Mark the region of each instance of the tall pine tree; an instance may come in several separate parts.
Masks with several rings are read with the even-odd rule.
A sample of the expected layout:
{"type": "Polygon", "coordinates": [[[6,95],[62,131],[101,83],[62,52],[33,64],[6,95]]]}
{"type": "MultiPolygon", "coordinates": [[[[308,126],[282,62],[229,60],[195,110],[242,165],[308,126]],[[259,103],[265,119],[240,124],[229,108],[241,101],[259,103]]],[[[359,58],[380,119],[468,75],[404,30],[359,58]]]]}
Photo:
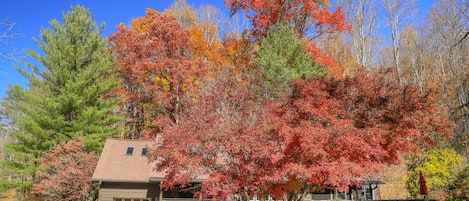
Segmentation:
{"type": "MultiPolygon", "coordinates": [[[[33,179],[42,153],[47,151],[56,144],[83,136],[85,146],[88,150],[99,152],[102,148],[104,139],[119,132],[115,124],[121,119],[113,113],[117,100],[106,96],[118,86],[113,75],[116,67],[112,56],[106,48],[106,40],[101,37],[103,25],[99,26],[93,21],[93,17],[87,8],[76,6],[67,13],[63,13],[61,22],[54,20],[50,22],[50,28],[40,30],[40,38],[35,41],[42,51],[41,53],[30,51],[30,55],[41,65],[26,64],[26,69],[17,68],[21,74],[29,80],[29,89],[16,85],[11,85],[2,103],[3,112],[15,129],[11,130],[15,143],[5,146],[9,157],[1,163],[6,173],[28,181],[33,179]]],[[[29,187],[31,183],[22,181],[24,187],[29,187]]]]}
{"type": "Polygon", "coordinates": [[[311,57],[306,53],[305,49],[304,40],[299,37],[291,25],[284,23],[277,23],[269,28],[266,37],[261,40],[261,45],[258,53],[259,57],[255,61],[266,77],[266,84],[273,93],[290,92],[290,83],[292,79],[307,78],[314,76],[323,76],[326,74],[319,65],[315,65],[311,57]]]}

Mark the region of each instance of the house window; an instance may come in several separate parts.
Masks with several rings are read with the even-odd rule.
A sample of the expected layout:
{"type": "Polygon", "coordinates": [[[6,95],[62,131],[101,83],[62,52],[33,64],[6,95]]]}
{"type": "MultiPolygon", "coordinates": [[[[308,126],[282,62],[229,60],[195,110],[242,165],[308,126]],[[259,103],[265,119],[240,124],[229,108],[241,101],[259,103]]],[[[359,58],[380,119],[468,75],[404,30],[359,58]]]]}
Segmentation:
{"type": "Polygon", "coordinates": [[[367,200],[373,200],[373,188],[372,190],[371,186],[365,186],[364,189],[364,198],[367,200]]]}
{"type": "Polygon", "coordinates": [[[147,154],[147,148],[142,148],[142,150],[141,155],[146,156],[147,154]]]}
{"type": "Polygon", "coordinates": [[[132,147],[128,147],[127,150],[126,155],[132,155],[133,153],[134,148],[132,147]]]}

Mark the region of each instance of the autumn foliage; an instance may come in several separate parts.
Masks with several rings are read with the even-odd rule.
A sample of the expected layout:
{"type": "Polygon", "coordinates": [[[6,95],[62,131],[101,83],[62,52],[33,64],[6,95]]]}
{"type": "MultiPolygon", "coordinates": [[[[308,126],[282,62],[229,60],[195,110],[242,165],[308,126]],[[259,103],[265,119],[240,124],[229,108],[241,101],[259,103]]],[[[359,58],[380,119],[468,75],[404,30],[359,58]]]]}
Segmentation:
{"type": "Polygon", "coordinates": [[[323,68],[329,76],[332,76],[337,78],[341,78],[344,76],[345,68],[344,66],[337,61],[331,57],[327,56],[324,52],[322,52],[316,44],[310,41],[307,42],[306,52],[308,52],[313,60],[315,64],[323,66],[323,68]]]}
{"type": "Polygon", "coordinates": [[[348,25],[344,22],[345,16],[341,7],[337,7],[336,11],[332,12],[324,8],[329,2],[322,0],[275,0],[271,1],[267,0],[225,0],[226,7],[230,10],[232,14],[241,11],[247,11],[253,27],[251,31],[253,36],[258,39],[265,36],[270,25],[271,25],[281,22],[287,22],[293,25],[295,29],[302,37],[310,28],[314,28],[316,30],[310,30],[314,32],[313,37],[325,33],[329,33],[349,29],[348,25]]]}
{"type": "Polygon", "coordinates": [[[181,123],[169,125],[160,136],[162,140],[154,151],[152,157],[162,162],[156,168],[168,171],[167,187],[177,184],[186,184],[192,178],[202,175],[208,175],[208,179],[202,183],[201,196],[225,199],[233,195],[244,200],[254,195],[265,199],[268,194],[279,199],[297,200],[309,193],[334,185],[345,191],[349,185],[358,184],[356,179],[372,175],[383,168],[384,164],[398,164],[400,154],[418,150],[420,147],[432,144],[430,134],[434,131],[450,135],[449,122],[445,117],[436,117],[432,97],[420,93],[414,88],[410,86],[401,87],[381,74],[367,76],[363,74],[352,78],[342,79],[332,78],[314,78],[307,80],[296,80],[292,82],[293,91],[282,99],[269,103],[254,95],[250,85],[243,85],[234,80],[221,79],[217,82],[210,82],[194,97],[197,101],[190,105],[181,117],[181,123]]]}
{"type": "MultiPolygon", "coordinates": [[[[292,0],[283,1],[279,0],[272,1],[258,0],[225,0],[225,4],[230,10],[232,14],[241,11],[246,11],[249,15],[253,27],[250,31],[252,36],[255,40],[259,40],[265,37],[270,27],[279,23],[287,23],[293,26],[294,30],[301,36],[309,40],[316,38],[323,34],[346,31],[350,31],[351,27],[345,20],[345,15],[339,5],[334,13],[326,8],[328,5],[328,1],[316,0],[302,0],[298,1],[292,0]]],[[[331,57],[325,55],[312,41],[308,41],[306,50],[311,56],[315,64],[322,65],[327,73],[331,76],[342,77],[345,68],[331,57]]]]}
{"type": "Polygon", "coordinates": [[[72,141],[59,143],[55,148],[48,153],[44,153],[40,161],[40,166],[42,170],[36,173],[36,183],[32,187],[31,193],[36,196],[36,200],[40,199],[42,200],[61,201],[65,200],[69,201],[76,200],[83,200],[88,197],[91,184],[91,177],[98,160],[98,155],[94,153],[89,153],[85,151],[81,137],[72,141]]]}
{"type": "Polygon", "coordinates": [[[253,46],[250,42],[246,34],[233,33],[229,33],[224,35],[222,39],[222,43],[223,47],[220,51],[222,58],[224,59],[222,65],[233,70],[234,72],[239,73],[244,70],[250,67],[251,62],[255,56],[255,52],[253,46]]]}
{"type": "MultiPolygon", "coordinates": [[[[250,23],[241,25],[226,19],[215,19],[225,14],[211,6],[194,7],[185,0],[177,0],[170,8],[162,12],[147,8],[144,16],[134,19],[128,25],[118,24],[116,32],[109,36],[109,43],[102,38],[95,24],[84,26],[72,14],[67,18],[72,24],[61,32],[59,21],[53,21],[51,30],[46,30],[40,45],[47,54],[31,53],[48,71],[38,71],[41,67],[29,66],[31,71],[19,70],[31,81],[29,90],[14,85],[2,105],[6,108],[1,111],[14,139],[11,147],[13,160],[3,162],[23,177],[34,181],[30,194],[37,200],[88,200],[92,186],[90,178],[99,157],[83,147],[83,138],[62,142],[83,134],[96,133],[88,140],[99,151],[103,137],[113,135],[128,139],[153,139],[157,143],[147,152],[157,171],[168,173],[160,184],[162,188],[185,187],[196,179],[204,178],[196,196],[200,199],[226,200],[231,199],[247,201],[252,198],[299,201],[309,194],[333,187],[344,193],[351,186],[359,186],[359,179],[370,178],[389,164],[400,164],[402,155],[423,150],[452,134],[453,123],[447,117],[460,122],[459,134],[455,140],[467,153],[467,129],[464,125],[468,109],[468,77],[465,70],[466,37],[447,33],[463,33],[465,29],[440,32],[441,27],[466,27],[460,24],[443,23],[446,12],[431,17],[431,29],[424,29],[431,41],[421,41],[413,30],[405,32],[406,38],[392,38],[402,42],[402,58],[398,61],[398,53],[394,51],[394,64],[402,66],[403,72],[398,74],[386,68],[363,69],[357,64],[371,63],[375,39],[371,34],[359,40],[341,34],[351,30],[341,6],[330,8],[328,0],[223,0],[231,15],[244,14],[250,23]],[[120,119],[112,115],[116,101],[118,114],[125,118],[124,125],[114,125],[120,119]],[[81,74],[61,67],[77,69],[88,66],[81,74]],[[87,102],[97,103],[89,109],[79,106],[87,102]],[[439,89],[440,100],[435,100],[433,89],[439,89]],[[63,110],[65,116],[54,119],[63,110]],[[361,48],[361,56],[353,55],[361,48]],[[43,93],[52,90],[58,94],[43,93]],[[97,46],[100,54],[93,53],[97,46]]],[[[461,173],[453,182],[454,196],[464,196],[467,174],[461,173]]],[[[384,55],[381,63],[386,66],[391,55],[384,55]]],[[[430,153],[428,161],[443,153],[430,153]]],[[[449,186],[443,178],[438,187],[449,186]]],[[[418,163],[428,158],[412,158],[418,163]]],[[[414,183],[409,183],[409,190],[416,189],[414,183]]],[[[461,162],[457,158],[454,169],[461,162]]]]}
{"type": "Polygon", "coordinates": [[[132,22],[130,30],[121,23],[118,27],[118,31],[110,36],[110,40],[117,59],[121,67],[119,71],[123,86],[116,93],[122,97],[122,109],[131,120],[127,122],[130,127],[130,132],[125,138],[140,138],[144,135],[151,139],[160,129],[155,120],[176,122],[175,114],[181,111],[183,104],[179,98],[190,89],[196,87],[198,80],[203,74],[205,65],[203,61],[193,57],[189,51],[190,32],[180,24],[175,17],[147,8],[146,16],[136,19],[132,22]]]}
{"type": "MultiPolygon", "coordinates": [[[[163,187],[170,187],[176,184],[185,184],[192,176],[211,175],[203,184],[203,196],[207,197],[212,196],[219,198],[245,191],[252,191],[248,189],[242,190],[248,183],[252,187],[256,186],[259,180],[264,174],[263,168],[255,163],[252,157],[261,157],[255,153],[269,154],[278,148],[274,146],[265,147],[259,146],[270,139],[263,139],[267,133],[259,124],[268,126],[259,120],[263,113],[263,107],[257,103],[258,98],[249,85],[240,81],[228,71],[223,75],[203,84],[203,90],[198,91],[193,98],[197,100],[189,104],[180,118],[182,123],[169,125],[160,136],[160,144],[151,155],[152,159],[163,159],[157,168],[162,171],[167,169],[168,176],[163,187]],[[212,171],[216,169],[221,171],[212,171]]],[[[249,77],[242,76],[239,80],[249,80],[249,77]]]]}
{"type": "MultiPolygon", "coordinates": [[[[135,120],[131,138],[139,138],[139,133],[158,140],[158,144],[150,153],[150,159],[158,162],[156,169],[167,173],[167,179],[161,184],[165,189],[178,185],[187,186],[192,179],[206,176],[199,193],[200,198],[226,199],[231,198],[246,200],[254,196],[261,198],[272,196],[276,199],[298,200],[309,194],[333,186],[345,191],[350,185],[357,185],[357,179],[371,176],[379,171],[387,164],[399,164],[400,154],[417,151],[422,147],[433,144],[431,136],[434,132],[450,135],[448,118],[437,115],[431,94],[423,94],[411,86],[406,85],[400,86],[385,71],[373,72],[357,71],[353,78],[343,78],[344,66],[322,52],[311,39],[319,34],[348,30],[341,8],[332,13],[325,9],[326,1],[228,1],[226,3],[232,12],[245,11],[249,12],[253,28],[250,32],[255,40],[251,40],[245,35],[233,33],[225,35],[222,40],[214,38],[218,31],[214,24],[204,23],[198,24],[192,12],[187,6],[161,13],[148,9],[145,17],[135,19],[128,30],[123,24],[110,38],[119,63],[123,88],[118,92],[124,99],[123,107],[129,116],[135,120]],[[264,76],[253,61],[260,56],[258,47],[270,26],[285,21],[292,25],[295,32],[302,36],[313,26],[316,35],[300,39],[306,41],[305,47],[299,50],[310,56],[312,65],[320,66],[329,76],[295,80],[281,80],[291,85],[291,91],[283,92],[276,98],[268,96],[264,76]],[[190,13],[186,18],[180,13],[190,13]]],[[[271,59],[274,64],[279,60],[271,59]]]]}

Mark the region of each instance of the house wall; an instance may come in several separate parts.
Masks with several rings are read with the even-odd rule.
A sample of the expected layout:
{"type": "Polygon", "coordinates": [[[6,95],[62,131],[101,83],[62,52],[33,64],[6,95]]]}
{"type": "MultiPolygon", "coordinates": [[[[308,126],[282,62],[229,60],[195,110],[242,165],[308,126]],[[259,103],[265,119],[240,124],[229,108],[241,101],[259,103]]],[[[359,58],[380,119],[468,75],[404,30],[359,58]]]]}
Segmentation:
{"type": "Polygon", "coordinates": [[[313,201],[326,200],[333,200],[337,199],[346,200],[379,200],[381,199],[378,185],[373,185],[371,186],[372,191],[372,195],[369,195],[369,199],[365,199],[365,193],[366,189],[371,187],[369,185],[363,185],[362,188],[356,189],[352,189],[351,191],[345,192],[336,192],[335,190],[331,189],[325,189],[325,191],[320,193],[312,193],[312,199],[313,201]]]}
{"type": "Polygon", "coordinates": [[[312,194],[312,196],[311,200],[331,200],[333,199],[331,194],[312,194]]]}
{"type": "Polygon", "coordinates": [[[157,201],[159,193],[159,189],[157,183],[135,183],[113,182],[103,182],[99,191],[99,196],[98,201],[113,201],[114,198],[150,198],[151,201],[157,201]]]}
{"type": "Polygon", "coordinates": [[[379,188],[378,188],[373,191],[374,195],[374,199],[377,200],[381,200],[381,196],[379,188]]]}

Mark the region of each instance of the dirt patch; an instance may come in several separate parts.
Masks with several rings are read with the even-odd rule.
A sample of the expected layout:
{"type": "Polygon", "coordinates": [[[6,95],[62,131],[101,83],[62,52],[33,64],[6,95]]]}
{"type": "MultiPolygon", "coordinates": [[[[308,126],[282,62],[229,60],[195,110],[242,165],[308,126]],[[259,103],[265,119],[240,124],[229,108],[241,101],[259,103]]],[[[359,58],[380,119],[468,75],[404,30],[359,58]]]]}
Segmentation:
{"type": "Polygon", "coordinates": [[[15,189],[10,189],[12,190],[9,190],[5,192],[0,192],[0,201],[13,201],[14,199],[15,193],[15,189]]]}

